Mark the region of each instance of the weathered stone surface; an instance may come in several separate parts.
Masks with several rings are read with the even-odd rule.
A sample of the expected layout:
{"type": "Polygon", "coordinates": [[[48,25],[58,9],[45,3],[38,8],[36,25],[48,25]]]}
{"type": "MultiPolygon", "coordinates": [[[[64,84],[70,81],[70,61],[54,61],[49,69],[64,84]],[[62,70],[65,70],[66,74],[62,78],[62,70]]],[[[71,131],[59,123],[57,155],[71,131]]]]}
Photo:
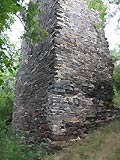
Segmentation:
{"type": "Polygon", "coordinates": [[[19,71],[17,75],[16,92],[13,117],[13,127],[16,132],[19,130],[29,131],[29,142],[34,143],[39,143],[44,137],[50,140],[52,144],[58,144],[54,141],[68,141],[75,138],[84,136],[99,125],[110,121],[116,117],[119,117],[118,111],[112,106],[111,102],[113,94],[112,88],[113,82],[112,74],[113,72],[113,65],[109,53],[108,44],[105,38],[103,29],[97,31],[94,25],[98,23],[98,17],[96,13],[87,9],[86,3],[82,0],[39,0],[39,3],[42,10],[42,14],[39,20],[40,22],[40,26],[49,32],[49,37],[44,41],[35,45],[25,44],[22,47],[22,58],[19,71]]]}

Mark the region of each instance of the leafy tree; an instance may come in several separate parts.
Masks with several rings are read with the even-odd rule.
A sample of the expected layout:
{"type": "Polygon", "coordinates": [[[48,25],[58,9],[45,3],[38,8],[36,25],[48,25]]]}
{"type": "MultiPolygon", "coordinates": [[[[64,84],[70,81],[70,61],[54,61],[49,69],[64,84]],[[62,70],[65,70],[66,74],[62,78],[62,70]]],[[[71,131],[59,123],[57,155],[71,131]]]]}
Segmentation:
{"type": "Polygon", "coordinates": [[[30,1],[27,7],[24,11],[23,13],[22,11],[22,22],[24,25],[25,32],[24,33],[23,37],[27,42],[32,43],[39,42],[37,41],[42,41],[42,39],[48,36],[48,34],[45,30],[40,28],[39,26],[39,22],[37,20],[41,12],[39,7],[37,2],[36,4],[35,2],[35,5],[34,3],[30,1]]]}
{"type": "Polygon", "coordinates": [[[38,2],[34,3],[31,0],[28,4],[23,5],[24,0],[4,0],[0,2],[0,34],[6,30],[6,29],[10,29],[11,24],[13,24],[15,19],[14,17],[17,16],[19,18],[23,25],[26,33],[27,32],[28,32],[27,35],[25,34],[24,38],[27,38],[32,39],[33,42],[37,42],[36,41],[35,37],[37,32],[37,35],[41,33],[42,35],[42,33],[46,35],[48,33],[41,29],[40,30],[39,24],[37,20],[41,12],[39,7],[38,2]],[[36,34],[35,32],[36,30],[36,34]]]}
{"type": "Polygon", "coordinates": [[[114,70],[113,76],[114,78],[114,87],[113,88],[114,92],[114,96],[113,101],[117,107],[120,107],[120,65],[117,65],[114,70]]]}
{"type": "Polygon", "coordinates": [[[37,19],[39,16],[41,12],[39,6],[37,2],[35,3],[34,4],[31,0],[28,5],[23,5],[24,0],[3,0],[1,1],[0,2],[0,85],[4,83],[4,81],[1,73],[5,73],[7,69],[11,74],[12,72],[13,74],[17,67],[14,62],[16,53],[17,52],[15,48],[13,50],[13,44],[11,44],[7,35],[5,35],[5,31],[9,29],[14,22],[15,20],[15,16],[17,16],[20,20],[22,23],[24,27],[24,33],[22,37],[23,38],[27,41],[26,42],[32,43],[32,44],[42,40],[42,38],[45,38],[48,34],[45,30],[40,28],[37,19]]]}
{"type": "Polygon", "coordinates": [[[117,46],[112,51],[111,49],[111,54],[114,64],[114,73],[113,71],[114,84],[113,88],[114,94],[113,100],[114,104],[118,107],[120,107],[120,64],[116,62],[120,62],[120,45],[117,46]]]}
{"type": "Polygon", "coordinates": [[[11,43],[7,35],[2,33],[2,36],[0,38],[1,45],[0,46],[0,85],[4,83],[4,79],[3,77],[6,73],[7,72],[9,71],[11,75],[12,73],[13,77],[15,73],[17,68],[18,68],[19,51],[19,49],[16,49],[15,45],[11,43]]]}

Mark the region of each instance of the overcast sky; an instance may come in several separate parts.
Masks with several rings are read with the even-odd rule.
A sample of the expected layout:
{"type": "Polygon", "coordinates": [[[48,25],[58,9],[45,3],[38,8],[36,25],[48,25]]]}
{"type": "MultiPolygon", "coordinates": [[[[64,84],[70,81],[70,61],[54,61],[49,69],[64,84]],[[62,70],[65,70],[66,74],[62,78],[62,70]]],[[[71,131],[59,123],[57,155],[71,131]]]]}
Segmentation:
{"type": "MultiPolygon", "coordinates": [[[[120,18],[120,12],[115,16],[117,17],[111,18],[110,17],[109,24],[107,24],[105,28],[105,32],[106,38],[107,38],[109,43],[110,49],[113,49],[115,46],[115,44],[119,43],[120,36],[120,32],[115,33],[117,32],[115,30],[117,25],[118,15],[120,18]]],[[[11,40],[16,43],[17,42],[19,42],[20,37],[23,32],[24,29],[21,23],[18,18],[16,18],[16,22],[14,24],[11,28],[12,30],[9,34],[11,40]]],[[[26,0],[25,3],[28,3],[29,1],[30,0],[26,0]]],[[[114,5],[113,8],[114,10],[114,5]]]]}

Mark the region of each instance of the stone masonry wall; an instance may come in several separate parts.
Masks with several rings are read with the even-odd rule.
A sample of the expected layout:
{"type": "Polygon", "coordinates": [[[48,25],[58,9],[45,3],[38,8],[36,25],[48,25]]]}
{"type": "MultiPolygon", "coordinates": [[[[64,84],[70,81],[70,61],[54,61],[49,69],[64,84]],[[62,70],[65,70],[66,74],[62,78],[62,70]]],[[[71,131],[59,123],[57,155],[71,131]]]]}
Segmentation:
{"type": "Polygon", "coordinates": [[[113,80],[112,76],[113,70],[113,65],[109,53],[108,44],[105,38],[103,29],[98,30],[95,26],[99,23],[98,16],[95,12],[89,10],[83,0],[39,0],[39,3],[42,10],[42,14],[39,19],[41,27],[45,29],[49,32],[49,37],[44,41],[34,45],[24,44],[22,48],[22,58],[19,70],[17,76],[16,89],[16,93],[14,105],[13,123],[13,127],[16,132],[20,129],[21,130],[28,131],[29,142],[38,143],[44,138],[50,139],[51,144],[58,145],[61,141],[65,142],[78,137],[81,137],[88,133],[99,125],[109,121],[119,116],[117,109],[114,108],[111,102],[113,94],[112,88],[113,84],[113,80]]]}
{"type": "Polygon", "coordinates": [[[21,57],[22,57],[19,70],[17,76],[16,89],[14,105],[13,122],[13,127],[16,132],[20,130],[24,131],[29,134],[28,135],[28,136],[30,143],[38,142],[37,143],[41,142],[41,139],[46,138],[50,138],[51,134],[50,135],[51,132],[48,125],[47,115],[49,114],[48,105],[48,87],[52,80],[53,82],[54,74],[55,59],[54,42],[54,25],[56,22],[56,11],[55,11],[57,4],[52,0],[45,1],[41,2],[40,6],[42,9],[42,16],[40,17],[42,22],[41,27],[45,28],[50,33],[48,38],[44,42],[33,45],[23,43],[21,57]]]}

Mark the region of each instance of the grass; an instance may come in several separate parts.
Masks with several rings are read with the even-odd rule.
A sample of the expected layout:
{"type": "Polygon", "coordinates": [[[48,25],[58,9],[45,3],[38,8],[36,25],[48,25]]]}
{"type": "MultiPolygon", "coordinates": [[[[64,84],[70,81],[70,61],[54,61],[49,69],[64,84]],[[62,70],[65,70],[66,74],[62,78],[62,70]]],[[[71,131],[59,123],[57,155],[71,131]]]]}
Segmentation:
{"type": "Polygon", "coordinates": [[[65,149],[64,149],[60,152],[50,156],[46,157],[45,156],[45,160],[120,160],[120,125],[119,121],[116,121],[105,127],[103,127],[96,131],[88,137],[85,139],[74,143],[73,145],[69,146],[65,149]]]}
{"type": "Polygon", "coordinates": [[[8,131],[2,130],[0,133],[0,160],[43,160],[43,157],[46,153],[47,154],[44,148],[45,148],[45,145],[41,143],[39,146],[35,146],[37,147],[37,150],[36,151],[32,150],[31,149],[32,146],[31,145],[21,144],[17,145],[19,144],[17,143],[15,137],[9,129],[6,130],[8,131]]]}

